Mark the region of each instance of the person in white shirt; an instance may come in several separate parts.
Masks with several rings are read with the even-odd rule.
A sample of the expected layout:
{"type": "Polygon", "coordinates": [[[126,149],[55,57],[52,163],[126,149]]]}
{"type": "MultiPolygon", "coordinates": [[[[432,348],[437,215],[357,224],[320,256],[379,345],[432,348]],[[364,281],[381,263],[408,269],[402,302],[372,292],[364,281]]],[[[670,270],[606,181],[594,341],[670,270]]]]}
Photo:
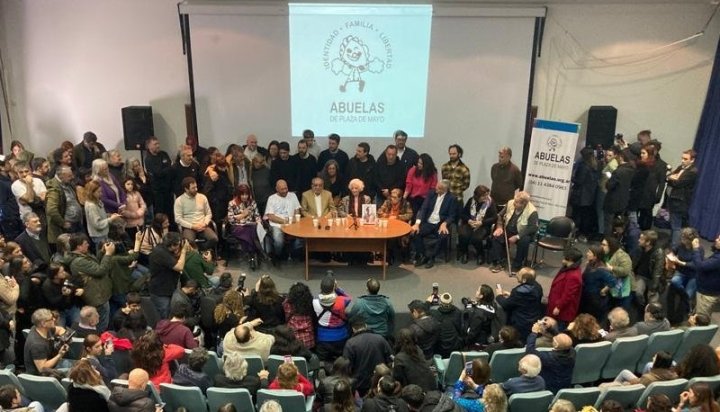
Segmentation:
{"type": "MultiPolygon", "coordinates": [[[[281,226],[290,222],[290,218],[300,211],[301,208],[296,195],[288,196],[289,190],[286,180],[279,179],[276,184],[276,193],[270,196],[267,203],[264,217],[269,221],[270,229],[270,233],[273,243],[273,260],[276,264],[282,254],[285,238],[281,226]]],[[[301,247],[299,239],[296,239],[295,249],[301,247]]]]}
{"type": "Polygon", "coordinates": [[[457,203],[454,196],[448,190],[450,182],[444,179],[438,182],[434,191],[430,191],[417,214],[415,223],[412,227],[412,231],[415,235],[413,242],[416,255],[415,266],[425,265],[426,269],[434,267],[434,260],[439,248],[441,238],[446,238],[449,234],[449,225],[453,223],[456,217],[457,203]]]}
{"type": "MultiPolygon", "coordinates": [[[[44,203],[47,191],[46,187],[42,180],[33,176],[30,171],[30,168],[27,162],[18,161],[14,166],[15,172],[18,177],[11,185],[12,194],[16,197],[19,207],[19,214],[21,218],[26,214],[33,211],[32,205],[44,203]]],[[[44,215],[40,219],[44,221],[44,215]]]]}
{"type": "Polygon", "coordinates": [[[200,237],[206,241],[198,247],[203,250],[212,249],[218,242],[218,236],[210,225],[212,218],[212,212],[207,197],[203,194],[198,192],[197,181],[192,177],[185,177],[182,182],[184,193],[176,198],[174,205],[174,211],[175,221],[182,230],[183,237],[193,243],[198,235],[200,237]]]}

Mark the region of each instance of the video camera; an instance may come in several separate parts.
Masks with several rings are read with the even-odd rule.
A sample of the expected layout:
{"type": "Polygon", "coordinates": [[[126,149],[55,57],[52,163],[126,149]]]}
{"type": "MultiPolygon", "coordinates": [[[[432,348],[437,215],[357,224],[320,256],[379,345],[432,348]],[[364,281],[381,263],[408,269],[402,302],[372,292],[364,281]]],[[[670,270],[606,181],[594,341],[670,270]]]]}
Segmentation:
{"type": "Polygon", "coordinates": [[[51,342],[55,351],[59,351],[65,345],[69,346],[72,341],[72,339],[76,333],[76,331],[71,329],[66,329],[65,333],[60,335],[51,335],[51,342]]]}

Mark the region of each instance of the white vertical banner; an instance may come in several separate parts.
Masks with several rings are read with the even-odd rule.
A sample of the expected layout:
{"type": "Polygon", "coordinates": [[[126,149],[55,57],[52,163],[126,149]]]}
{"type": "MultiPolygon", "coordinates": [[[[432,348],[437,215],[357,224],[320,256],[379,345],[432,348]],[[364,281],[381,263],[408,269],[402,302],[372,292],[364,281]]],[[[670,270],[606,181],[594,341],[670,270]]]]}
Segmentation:
{"type": "Polygon", "coordinates": [[[532,132],[524,188],[531,195],[533,204],[537,208],[539,219],[543,221],[548,221],[554,217],[565,215],[571,184],[572,172],[580,125],[576,123],[567,123],[536,119],[532,132]]]}

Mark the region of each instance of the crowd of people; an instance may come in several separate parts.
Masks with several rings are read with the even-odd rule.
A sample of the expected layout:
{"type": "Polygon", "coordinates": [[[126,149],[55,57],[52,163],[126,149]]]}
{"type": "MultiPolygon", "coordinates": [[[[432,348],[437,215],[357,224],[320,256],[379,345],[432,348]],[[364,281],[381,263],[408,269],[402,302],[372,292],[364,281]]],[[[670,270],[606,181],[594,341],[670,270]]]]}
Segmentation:
{"type": "MultiPolygon", "coordinates": [[[[173,160],[154,137],[148,138],[144,160],[123,160],[119,150],[106,151],[91,131],[77,145],[65,141],[46,158],[36,156],[15,140],[0,169],[0,199],[3,275],[0,279],[0,362],[27,373],[72,378],[68,399],[74,410],[156,410],[143,390],[146,384],[174,383],[199,387],[204,393],[211,386],[248,388],[254,399],[259,388],[286,389],[317,395],[318,405],[332,411],[475,410],[503,411],[512,393],[569,388],[576,345],[668,330],[676,325],[707,325],[720,294],[720,237],[714,241],[712,256],[706,257],[695,229],[688,227],[687,214],[697,173],[692,150],[683,153],[680,167],[667,173],[659,154],[660,144],[645,130],[631,146],[622,142],[600,154],[586,148],[575,166],[570,202],[580,233],[601,243],[566,250],[547,297],[527,264],[528,250],[539,229],[538,214],[530,195],[522,190],[522,174],[507,147],[500,148],[489,186],[477,185],[469,199],[463,198],[470,185],[470,171],[457,144],[448,146],[448,161],[436,169],[433,157],[407,147],[407,135],[400,130],[376,161],[367,143],[359,143],[352,158],[340,148],[340,135],[329,135],[327,149],[322,151],[308,129],[291,157],[289,143],[273,141],[264,149],[251,134],[243,146],[231,144],[224,155],[216,148],[202,148],[191,135],[173,160]],[[381,294],[378,280],[367,280],[367,295],[352,299],[329,273],[322,281],[317,296],[301,281],[281,295],[270,275],[262,275],[250,289],[219,269],[216,251],[232,239],[247,253],[251,267],[269,255],[277,265],[304,245],[280,229],[299,215],[318,219],[348,216],[361,219],[367,204],[376,204],[379,216],[409,222],[412,235],[394,240],[390,262],[411,258],[416,266],[432,267],[443,243],[452,241],[451,230],[457,230],[458,261],[465,266],[474,248],[476,263],[499,273],[507,263],[520,284],[508,291],[483,284],[458,306],[448,292],[409,302],[412,325],[397,331],[392,300],[381,294]],[[488,362],[476,360],[459,376],[456,385],[443,393],[429,359],[465,349],[497,350],[524,347],[527,353],[518,366],[521,377],[491,383],[488,362]],[[275,370],[248,371],[250,354],[266,362],[272,354],[305,358],[309,377],[289,358],[275,370]],[[673,238],[665,251],[653,225],[652,209],[663,198],[673,238]],[[216,351],[224,360],[222,374],[209,376],[203,372],[210,350],[216,351]],[[70,358],[70,337],[83,337],[83,354],[70,358]],[[110,380],[128,376],[129,387],[109,389],[110,380]],[[259,239],[257,224],[267,229],[267,238],[259,239]],[[142,302],[158,316],[148,320],[142,302]]],[[[661,352],[641,377],[624,370],[612,384],[718,375],[718,362],[713,348],[701,344],[673,366],[661,352]]],[[[699,385],[683,396],[684,406],[707,402],[706,388],[699,385]]],[[[0,405],[7,409],[28,403],[9,388],[0,405]]],[[[357,254],[323,256],[363,264],[369,258],[357,254]]]]}

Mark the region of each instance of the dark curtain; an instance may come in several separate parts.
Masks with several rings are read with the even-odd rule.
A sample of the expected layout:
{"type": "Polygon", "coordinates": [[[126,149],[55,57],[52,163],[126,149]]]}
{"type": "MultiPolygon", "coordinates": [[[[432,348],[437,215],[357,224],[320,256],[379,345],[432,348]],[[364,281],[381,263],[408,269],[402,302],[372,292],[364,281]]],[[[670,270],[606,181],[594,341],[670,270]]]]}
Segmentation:
{"type": "Polygon", "coordinates": [[[720,41],[719,39],[705,103],[695,141],[694,148],[698,154],[696,161],[699,174],[692,206],[690,210],[690,220],[693,227],[697,228],[701,236],[707,239],[714,239],[720,232],[720,178],[720,138],[720,41]]]}

